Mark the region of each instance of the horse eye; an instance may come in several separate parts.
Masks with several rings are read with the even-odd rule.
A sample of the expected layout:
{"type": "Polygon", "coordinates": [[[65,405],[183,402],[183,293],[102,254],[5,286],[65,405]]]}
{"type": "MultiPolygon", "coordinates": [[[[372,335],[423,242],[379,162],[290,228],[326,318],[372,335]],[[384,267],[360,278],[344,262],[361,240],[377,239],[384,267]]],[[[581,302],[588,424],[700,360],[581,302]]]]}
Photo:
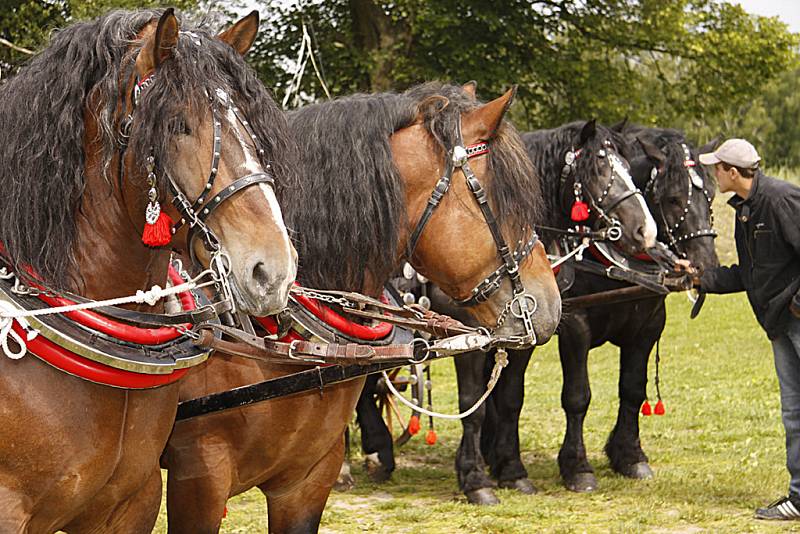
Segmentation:
{"type": "Polygon", "coordinates": [[[683,205],[680,198],[676,197],[669,197],[668,200],[669,204],[679,207],[683,205]]]}
{"type": "Polygon", "coordinates": [[[185,118],[182,117],[175,119],[172,130],[178,135],[184,136],[188,136],[192,133],[190,128],[185,118]]]}

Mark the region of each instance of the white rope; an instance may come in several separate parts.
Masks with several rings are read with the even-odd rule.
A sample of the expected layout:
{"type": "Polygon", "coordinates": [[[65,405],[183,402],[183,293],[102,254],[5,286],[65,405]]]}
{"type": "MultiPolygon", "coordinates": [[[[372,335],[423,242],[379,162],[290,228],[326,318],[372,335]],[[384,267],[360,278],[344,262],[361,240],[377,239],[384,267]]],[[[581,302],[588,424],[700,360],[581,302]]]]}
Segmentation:
{"type": "Polygon", "coordinates": [[[160,300],[169,296],[188,291],[211,284],[212,282],[199,285],[193,280],[179,285],[165,288],[155,285],[148,291],[137,290],[134,295],[98,301],[94,301],[76,304],[30,310],[26,310],[14,307],[0,307],[0,318],[13,318],[13,319],[65,313],[108,306],[116,306],[133,303],[153,305],[160,300]]]}
{"type": "Polygon", "coordinates": [[[317,65],[312,44],[311,38],[307,31],[305,23],[303,26],[304,39],[308,39],[309,54],[315,73],[320,84],[326,95],[329,100],[331,99],[330,93],[317,65]]]}
{"type": "Polygon", "coordinates": [[[551,264],[551,269],[554,269],[571,258],[576,255],[582,255],[582,252],[590,245],[587,243],[582,243],[572,251],[566,255],[561,257],[556,261],[551,264]]]}
{"type": "MultiPolygon", "coordinates": [[[[20,325],[26,332],[26,340],[22,339],[17,332],[12,329],[14,319],[7,317],[3,317],[0,321],[0,346],[8,358],[13,359],[21,359],[27,352],[27,346],[26,341],[30,341],[38,335],[38,331],[32,328],[28,322],[23,318],[16,319],[20,325]],[[19,351],[13,351],[9,345],[8,340],[10,336],[19,347],[19,351]]],[[[16,309],[12,303],[5,301],[0,301],[0,309],[4,312],[14,312],[16,309]]]]}
{"type": "Polygon", "coordinates": [[[115,306],[133,303],[146,303],[152,306],[161,299],[215,283],[213,279],[204,283],[198,283],[199,280],[209,274],[214,275],[213,271],[206,270],[193,279],[178,285],[165,288],[155,285],[148,291],[138,290],[134,295],[104,300],[62,306],[28,310],[22,309],[7,301],[0,300],[0,347],[8,358],[15,359],[21,359],[27,352],[26,341],[11,328],[15,319],[27,333],[27,342],[33,339],[40,333],[31,326],[25,318],[39,316],[65,313],[107,306],[115,306]],[[13,351],[9,345],[9,337],[13,339],[20,348],[18,351],[13,351]]]}
{"type": "Polygon", "coordinates": [[[382,372],[386,384],[391,393],[403,404],[415,411],[425,415],[444,419],[457,420],[467,417],[476,411],[485,401],[491,393],[499,380],[503,368],[507,367],[508,361],[507,353],[504,349],[500,348],[496,350],[495,359],[495,363],[490,376],[485,393],[481,396],[471,408],[459,414],[446,414],[430,411],[414,404],[401,395],[399,391],[395,388],[386,372],[382,372]]]}

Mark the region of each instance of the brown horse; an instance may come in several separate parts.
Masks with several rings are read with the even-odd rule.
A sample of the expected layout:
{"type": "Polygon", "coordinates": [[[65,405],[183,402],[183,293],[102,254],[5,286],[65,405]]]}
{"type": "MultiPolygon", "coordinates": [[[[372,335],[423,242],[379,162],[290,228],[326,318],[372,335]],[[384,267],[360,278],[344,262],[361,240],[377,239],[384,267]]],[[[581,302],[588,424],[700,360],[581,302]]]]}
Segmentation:
{"type": "MultiPolygon", "coordinates": [[[[151,179],[160,198],[168,200],[168,181],[192,201],[205,192],[217,195],[243,177],[268,171],[279,181],[291,162],[285,119],[241,57],[255,36],[258,21],[252,15],[218,37],[199,28],[183,29],[171,8],[165,11],[113,12],[97,20],[77,24],[55,33],[50,45],[0,88],[0,235],[6,258],[20,277],[32,271],[50,287],[96,299],[129,295],[154,284],[166,285],[170,247],[148,248],[141,241],[151,179]],[[221,154],[213,186],[204,188],[212,161],[212,108],[219,112],[221,154]],[[243,124],[226,113],[222,95],[240,103],[240,115],[251,117],[250,129],[263,143],[257,146],[244,132],[243,124]],[[148,157],[157,170],[157,176],[148,176],[148,157]],[[123,133],[128,142],[120,149],[123,133]]],[[[129,390],[93,383],[57,370],[31,354],[12,360],[0,354],[0,532],[150,532],[160,507],[161,481],[158,461],[174,422],[178,396],[177,383],[154,389],[129,390]]],[[[263,183],[237,193],[205,220],[227,256],[236,306],[250,313],[273,313],[283,307],[295,273],[296,253],[290,243],[272,189],[263,183]]],[[[207,267],[210,255],[197,239],[193,245],[200,264],[207,267]]],[[[187,242],[186,232],[178,232],[175,243],[187,242]]],[[[164,202],[166,210],[176,219],[179,213],[164,202]]]]}
{"type": "MultiPolygon", "coordinates": [[[[304,108],[291,114],[290,124],[300,143],[305,182],[279,190],[279,197],[301,257],[299,278],[308,286],[356,290],[376,295],[407,254],[409,240],[455,146],[487,141],[489,151],[470,160],[472,169],[484,186],[507,243],[524,245],[532,234],[529,215],[540,210],[538,182],[515,129],[502,119],[514,95],[513,90],[486,105],[475,101],[471,88],[430,83],[401,94],[358,95],[304,108]]],[[[170,532],[218,532],[227,498],[257,486],[266,495],[270,532],[315,532],[344,457],[343,435],[363,385],[363,378],[327,388],[176,423],[162,462],[169,469],[167,497],[170,532]]],[[[467,299],[472,288],[498,267],[501,260],[485,219],[460,170],[454,172],[450,189],[422,233],[411,259],[412,264],[456,299],[467,299]]],[[[181,399],[188,399],[288,374],[297,367],[264,364],[218,353],[213,360],[193,370],[182,384],[181,399]]],[[[560,297],[542,245],[538,242],[520,265],[522,284],[539,304],[532,321],[540,343],[552,336],[560,316],[560,297]]],[[[483,325],[494,329],[513,293],[508,277],[486,303],[468,308],[483,325]]],[[[499,330],[511,335],[526,333],[519,319],[510,316],[499,330]]]]}

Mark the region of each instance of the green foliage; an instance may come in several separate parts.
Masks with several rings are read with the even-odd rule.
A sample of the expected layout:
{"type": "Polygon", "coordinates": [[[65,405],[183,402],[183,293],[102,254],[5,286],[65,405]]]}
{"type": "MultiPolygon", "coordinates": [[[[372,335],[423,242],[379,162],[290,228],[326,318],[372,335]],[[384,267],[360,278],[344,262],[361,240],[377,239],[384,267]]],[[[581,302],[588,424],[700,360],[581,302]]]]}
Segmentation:
{"type": "MultiPolygon", "coordinates": [[[[171,6],[186,10],[197,7],[199,0],[0,0],[0,38],[14,45],[34,52],[46,45],[50,32],[75,21],[93,18],[114,9],[132,9],[165,6],[171,6]]],[[[5,77],[8,71],[25,61],[31,55],[0,43],[0,69],[5,77]]]]}
{"type": "MultiPolygon", "coordinates": [[[[57,0],[50,2],[34,0],[0,0],[3,9],[0,9],[0,37],[15,45],[32,51],[38,48],[40,44],[46,41],[47,37],[52,30],[63,25],[68,15],[68,8],[66,0],[57,0]]],[[[0,69],[4,74],[8,67],[24,61],[30,55],[0,43],[0,69]]]]}
{"type": "MultiPolygon", "coordinates": [[[[316,58],[324,68],[324,77],[334,95],[388,89],[400,90],[425,80],[438,79],[458,81],[477,80],[480,92],[487,97],[497,95],[513,83],[520,84],[521,109],[515,110],[517,120],[527,127],[542,127],[592,115],[609,122],[625,117],[647,124],[692,125],[708,122],[755,99],[769,81],[786,70],[795,53],[798,41],[779,20],[749,15],[739,6],[712,0],[584,0],[546,1],[504,0],[489,2],[474,0],[399,0],[395,1],[335,0],[311,3],[301,2],[270,7],[266,32],[259,41],[253,57],[263,79],[281,95],[287,90],[300,46],[303,24],[312,36],[316,58]]],[[[306,101],[325,96],[309,63],[299,89],[306,101]]]]}

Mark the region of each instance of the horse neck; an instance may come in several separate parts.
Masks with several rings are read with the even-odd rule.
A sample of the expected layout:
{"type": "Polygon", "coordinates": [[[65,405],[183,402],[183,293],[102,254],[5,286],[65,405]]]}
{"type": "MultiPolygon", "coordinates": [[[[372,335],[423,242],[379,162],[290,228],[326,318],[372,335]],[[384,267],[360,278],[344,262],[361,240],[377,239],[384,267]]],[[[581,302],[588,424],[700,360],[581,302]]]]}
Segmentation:
{"type": "Polygon", "coordinates": [[[144,192],[139,193],[125,188],[128,184],[121,184],[116,172],[118,166],[116,157],[108,168],[115,171],[104,173],[101,150],[93,150],[91,139],[98,139],[92,127],[87,123],[86,140],[85,188],[76,224],[75,258],[78,270],[74,290],[87,298],[102,299],[134,294],[139,289],[149,289],[156,284],[165,286],[170,250],[147,248],[141,241],[137,225],[133,221],[128,205],[141,206],[142,224],[144,216],[144,192]]]}

